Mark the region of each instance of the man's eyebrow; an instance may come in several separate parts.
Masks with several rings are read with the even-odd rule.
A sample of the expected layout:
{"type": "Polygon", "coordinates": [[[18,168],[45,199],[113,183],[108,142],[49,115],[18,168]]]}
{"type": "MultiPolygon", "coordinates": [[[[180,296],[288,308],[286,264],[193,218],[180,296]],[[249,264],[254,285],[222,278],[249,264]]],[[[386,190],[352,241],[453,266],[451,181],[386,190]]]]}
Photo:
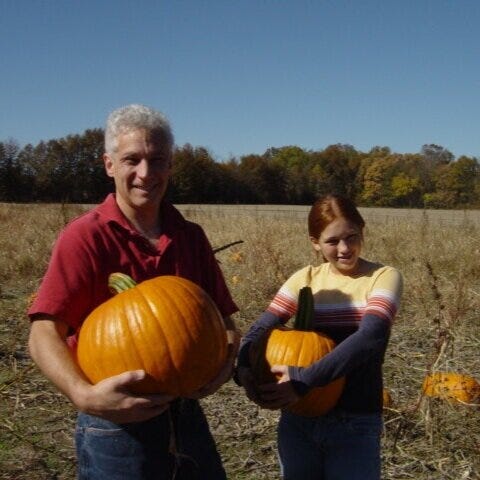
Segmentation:
{"type": "MultiPolygon", "coordinates": [[[[166,151],[159,149],[159,150],[151,152],[148,156],[153,157],[159,157],[166,158],[170,156],[170,152],[166,151]]],[[[134,150],[130,151],[128,151],[124,152],[121,156],[121,158],[125,158],[130,156],[134,157],[138,157],[139,155],[143,155],[134,150]]]]}
{"type": "Polygon", "coordinates": [[[135,156],[138,154],[134,151],[127,151],[120,156],[123,158],[130,156],[135,156]]]}

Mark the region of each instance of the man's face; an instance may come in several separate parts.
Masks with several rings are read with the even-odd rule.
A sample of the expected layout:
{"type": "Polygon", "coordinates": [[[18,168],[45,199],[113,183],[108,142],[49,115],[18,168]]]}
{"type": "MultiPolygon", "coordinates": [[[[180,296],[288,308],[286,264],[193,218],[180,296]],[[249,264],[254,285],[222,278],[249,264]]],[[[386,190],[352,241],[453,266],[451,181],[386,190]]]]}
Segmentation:
{"type": "Polygon", "coordinates": [[[172,167],[172,153],[164,139],[160,136],[153,136],[145,130],[139,129],[121,133],[117,138],[117,150],[111,154],[104,154],[104,162],[107,175],[114,178],[117,202],[122,210],[128,216],[129,212],[146,213],[151,212],[156,214],[166,191],[172,167]]]}

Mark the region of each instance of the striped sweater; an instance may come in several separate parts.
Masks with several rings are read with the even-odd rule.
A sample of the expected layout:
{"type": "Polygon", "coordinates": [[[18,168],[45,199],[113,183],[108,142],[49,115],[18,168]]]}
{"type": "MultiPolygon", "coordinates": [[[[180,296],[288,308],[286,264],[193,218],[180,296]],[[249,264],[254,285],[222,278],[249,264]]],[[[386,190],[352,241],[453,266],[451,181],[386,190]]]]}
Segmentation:
{"type": "Polygon", "coordinates": [[[402,291],[402,278],[399,272],[391,267],[365,262],[368,267],[362,275],[354,276],[343,275],[332,272],[328,262],[317,266],[308,266],[294,273],[279,290],[265,312],[250,329],[243,341],[238,363],[248,363],[247,354],[250,345],[257,340],[266,330],[285,323],[296,313],[298,293],[303,286],[309,285],[314,295],[315,311],[314,328],[327,334],[337,343],[337,347],[329,354],[309,367],[290,367],[289,372],[294,388],[300,393],[305,393],[314,386],[322,386],[339,377],[346,376],[346,386],[338,407],[353,412],[373,412],[380,411],[382,406],[382,364],[389,337],[391,326],[398,308],[402,291]]]}

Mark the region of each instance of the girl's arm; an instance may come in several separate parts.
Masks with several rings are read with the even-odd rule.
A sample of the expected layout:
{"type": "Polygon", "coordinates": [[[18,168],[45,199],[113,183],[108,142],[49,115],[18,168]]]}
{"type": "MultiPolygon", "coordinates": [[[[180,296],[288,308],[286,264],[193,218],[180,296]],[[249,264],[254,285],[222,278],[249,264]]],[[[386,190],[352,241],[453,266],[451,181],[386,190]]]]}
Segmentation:
{"type": "Polygon", "coordinates": [[[359,329],[342,342],[338,346],[319,361],[306,368],[288,366],[288,372],[293,386],[298,393],[304,394],[313,387],[326,385],[334,380],[344,376],[374,356],[383,355],[388,342],[390,331],[390,323],[383,318],[373,314],[366,314],[362,319],[359,329]]]}
{"type": "Polygon", "coordinates": [[[288,372],[295,390],[299,393],[303,394],[313,387],[326,385],[332,381],[346,375],[375,356],[383,356],[388,343],[391,328],[401,297],[403,286],[402,276],[396,269],[389,267],[378,276],[373,287],[362,318],[358,330],[343,341],[331,352],[317,362],[307,368],[289,367],[288,372]]]}
{"type": "Polygon", "coordinates": [[[274,328],[285,323],[280,317],[268,311],[264,311],[261,315],[242,339],[238,357],[238,367],[250,367],[249,356],[249,352],[251,345],[257,342],[265,333],[274,328]]]}

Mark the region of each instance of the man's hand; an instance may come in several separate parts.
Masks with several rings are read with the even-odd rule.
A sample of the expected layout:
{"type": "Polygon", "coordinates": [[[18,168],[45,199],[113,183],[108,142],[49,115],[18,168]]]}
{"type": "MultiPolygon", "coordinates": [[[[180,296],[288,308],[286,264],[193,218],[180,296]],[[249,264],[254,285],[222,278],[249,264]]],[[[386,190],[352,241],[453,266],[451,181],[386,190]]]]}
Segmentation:
{"type": "Polygon", "coordinates": [[[146,375],[143,370],[137,370],[126,372],[103,380],[98,383],[87,388],[82,402],[78,405],[79,409],[89,414],[97,416],[116,423],[125,423],[145,421],[162,413],[169,407],[169,403],[175,398],[173,396],[164,394],[150,394],[138,395],[130,392],[130,387],[136,383],[144,379],[146,375]]]}
{"type": "Polygon", "coordinates": [[[165,411],[173,397],[164,394],[146,395],[136,395],[131,392],[131,386],[145,378],[146,373],[142,370],[126,372],[106,379],[94,385],[90,383],[79,367],[65,341],[68,327],[65,323],[48,318],[36,320],[32,323],[29,340],[29,348],[32,358],[43,373],[58,389],[68,397],[78,410],[107,419],[116,423],[126,423],[147,420],[165,411]]]}

